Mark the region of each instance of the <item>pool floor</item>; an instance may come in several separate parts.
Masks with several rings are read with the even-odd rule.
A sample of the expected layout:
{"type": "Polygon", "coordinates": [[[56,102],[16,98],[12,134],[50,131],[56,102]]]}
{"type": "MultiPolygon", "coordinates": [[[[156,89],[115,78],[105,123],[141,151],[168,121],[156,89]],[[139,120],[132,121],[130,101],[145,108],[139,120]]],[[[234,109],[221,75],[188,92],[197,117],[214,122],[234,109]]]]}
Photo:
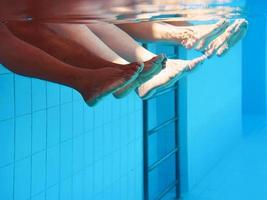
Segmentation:
{"type": "Polygon", "coordinates": [[[241,142],[217,164],[217,166],[187,195],[183,196],[182,200],[236,200],[240,199],[245,200],[249,200],[253,199],[258,200],[267,200],[267,127],[266,120],[262,120],[262,118],[257,116],[250,116],[245,118],[243,126],[245,124],[243,131],[244,136],[241,142]]]}

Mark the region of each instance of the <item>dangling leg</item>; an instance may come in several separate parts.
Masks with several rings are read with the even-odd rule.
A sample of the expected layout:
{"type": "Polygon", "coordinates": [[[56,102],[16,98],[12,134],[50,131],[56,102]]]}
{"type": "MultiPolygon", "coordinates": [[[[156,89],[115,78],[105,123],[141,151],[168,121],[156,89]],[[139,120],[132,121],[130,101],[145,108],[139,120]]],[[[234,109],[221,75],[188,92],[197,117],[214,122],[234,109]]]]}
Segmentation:
{"type": "Polygon", "coordinates": [[[101,22],[102,23],[94,24],[89,24],[87,25],[89,29],[95,33],[99,38],[119,55],[123,58],[131,62],[143,62],[149,60],[154,57],[156,55],[141,46],[132,38],[125,32],[116,26],[112,24],[101,22]]]}
{"type": "MultiPolygon", "coordinates": [[[[126,33],[113,24],[103,23],[97,24],[91,24],[87,26],[103,41],[112,49],[122,57],[132,61],[141,61],[145,59],[148,59],[156,55],[139,45],[126,33]]],[[[193,69],[204,61],[207,57],[205,55],[200,57],[193,60],[188,61],[175,59],[167,59],[166,63],[166,67],[158,74],[149,80],[145,80],[141,85],[137,91],[140,96],[144,98],[151,94],[158,88],[164,87],[167,84],[172,84],[180,78],[182,74],[189,69],[193,69]]],[[[121,91],[120,91],[117,92],[118,96],[121,91]]]]}
{"type": "Polygon", "coordinates": [[[177,43],[182,45],[186,48],[192,48],[195,46],[196,49],[199,50],[203,49],[211,39],[219,35],[229,24],[228,20],[223,19],[218,22],[219,23],[207,25],[183,26],[175,26],[171,24],[162,22],[163,23],[155,22],[148,22],[125,24],[118,24],[117,26],[121,28],[121,29],[125,31],[133,37],[140,41],[155,41],[172,42],[177,43]]]}
{"type": "Polygon", "coordinates": [[[33,77],[58,83],[66,85],[79,91],[85,100],[90,105],[94,105],[100,98],[121,88],[136,79],[142,68],[138,65],[132,65],[131,67],[118,69],[111,66],[106,65],[105,68],[94,70],[85,69],[66,64],[60,61],[37,48],[32,46],[16,37],[8,30],[4,24],[0,23],[0,63],[2,63],[13,72],[26,76],[33,77]]]}
{"type": "MultiPolygon", "coordinates": [[[[128,61],[122,58],[111,49],[104,43],[92,32],[85,25],[69,24],[49,24],[27,23],[13,23],[8,26],[18,37],[42,49],[50,54],[67,63],[77,66],[88,68],[92,68],[92,64],[93,63],[97,63],[93,67],[96,68],[102,67],[104,62],[110,64],[111,61],[115,67],[126,67],[130,64],[128,61]]],[[[138,80],[148,79],[159,72],[162,68],[164,57],[163,55],[150,57],[139,62],[144,62],[144,69],[138,78],[138,80]]],[[[137,80],[135,83],[128,86],[120,96],[121,98],[137,87],[137,80]]]]}
{"type": "Polygon", "coordinates": [[[248,22],[244,19],[236,19],[225,31],[225,32],[211,42],[206,49],[205,52],[206,55],[211,56],[216,52],[217,55],[220,56],[226,53],[229,49],[231,47],[237,43],[246,33],[248,25],[248,22]]]}
{"type": "Polygon", "coordinates": [[[13,22],[6,25],[10,30],[15,35],[21,39],[41,49],[60,60],[72,65],[84,68],[97,69],[102,67],[106,65],[110,67],[112,66],[117,67],[122,67],[130,63],[119,56],[109,48],[92,33],[85,25],[71,24],[49,24],[29,22],[13,22]]]}

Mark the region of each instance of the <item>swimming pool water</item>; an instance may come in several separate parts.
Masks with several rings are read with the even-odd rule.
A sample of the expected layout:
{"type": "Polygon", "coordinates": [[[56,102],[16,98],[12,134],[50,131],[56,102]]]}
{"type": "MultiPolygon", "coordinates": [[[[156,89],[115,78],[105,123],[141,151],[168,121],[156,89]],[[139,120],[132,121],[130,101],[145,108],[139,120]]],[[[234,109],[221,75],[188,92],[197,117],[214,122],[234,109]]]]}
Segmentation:
{"type": "MultiPolygon", "coordinates": [[[[110,96],[96,107],[92,108],[87,107],[78,93],[71,89],[60,85],[16,75],[7,70],[4,66],[0,66],[0,200],[31,200],[66,200],[70,199],[109,200],[136,200],[143,199],[143,158],[143,102],[133,93],[123,100],[115,100],[110,96]]],[[[190,75],[179,81],[179,141],[181,198],[187,200],[252,200],[267,200],[266,190],[267,186],[266,145],[266,70],[266,10],[267,6],[265,2],[247,1],[246,11],[249,24],[249,31],[245,39],[233,48],[225,57],[211,59],[190,75]]],[[[159,52],[163,51],[170,56],[176,53],[173,46],[168,44],[151,44],[147,47],[152,51],[159,52]]],[[[181,47],[177,56],[183,59],[189,59],[199,55],[193,51],[187,52],[181,47]]],[[[160,141],[153,143],[156,150],[166,140],[162,137],[160,141]]],[[[163,152],[152,152],[150,159],[155,159],[163,152]]],[[[230,5],[238,6],[246,2],[240,1],[230,5]]],[[[164,182],[164,175],[161,181],[154,183],[155,189],[160,182],[164,182]]],[[[158,119],[154,119],[155,123],[159,123],[158,119]]]]}

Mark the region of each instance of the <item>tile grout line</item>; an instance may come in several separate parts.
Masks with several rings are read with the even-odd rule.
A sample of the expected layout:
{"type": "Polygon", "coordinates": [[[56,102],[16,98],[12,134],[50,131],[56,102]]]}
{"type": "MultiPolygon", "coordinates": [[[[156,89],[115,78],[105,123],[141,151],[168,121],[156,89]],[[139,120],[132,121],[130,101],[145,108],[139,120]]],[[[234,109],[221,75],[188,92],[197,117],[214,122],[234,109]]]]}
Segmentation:
{"type": "Polygon", "coordinates": [[[33,133],[32,135],[33,131],[33,114],[32,116],[33,108],[33,95],[32,82],[32,78],[30,79],[30,83],[31,99],[31,114],[30,112],[31,118],[31,142],[30,140],[31,144],[31,149],[30,164],[30,199],[33,199],[31,198],[32,194],[32,175],[33,177],[32,172],[32,166],[33,154],[32,156],[33,150],[33,133]]]}
{"type": "MultiPolygon", "coordinates": [[[[48,109],[56,108],[60,106],[61,105],[66,105],[72,103],[70,102],[64,102],[64,103],[56,105],[50,106],[46,107],[48,108],[41,109],[37,109],[32,112],[30,112],[23,114],[16,115],[15,113],[13,117],[12,117],[1,119],[0,122],[3,122],[11,120],[17,118],[26,116],[32,114],[30,113],[35,113],[47,110],[48,109]]],[[[75,102],[79,102],[77,99],[75,102]]]]}
{"type": "Polygon", "coordinates": [[[82,138],[83,136],[82,140],[83,138],[83,150],[82,154],[83,153],[82,157],[83,157],[82,176],[83,174],[82,179],[82,199],[85,199],[85,177],[84,179],[86,170],[84,163],[86,163],[85,158],[85,105],[84,103],[82,104],[83,108],[83,120],[82,118],[83,124],[83,128],[82,126],[83,131],[82,138]]]}
{"type": "Polygon", "coordinates": [[[74,119],[73,115],[74,111],[73,96],[73,88],[72,90],[72,111],[71,115],[72,119],[71,121],[72,125],[71,129],[72,131],[71,144],[72,142],[71,149],[72,147],[71,153],[72,151],[71,161],[72,165],[71,180],[71,199],[73,199],[73,179],[74,163],[73,164],[74,157],[73,159],[74,155],[73,151],[74,145],[73,137],[74,135],[74,130],[73,126],[74,128],[73,123],[74,125],[73,121],[74,119]]]}
{"type": "Polygon", "coordinates": [[[47,186],[47,164],[48,150],[47,152],[48,148],[48,113],[47,104],[48,106],[47,97],[47,81],[45,81],[45,97],[46,113],[46,138],[45,136],[46,140],[45,149],[46,152],[45,157],[45,191],[44,195],[45,200],[47,199],[47,190],[46,192],[47,186]]]}
{"type": "MultiPolygon", "coordinates": [[[[13,200],[15,199],[15,166],[16,162],[15,164],[16,152],[16,120],[14,116],[14,120],[13,125],[14,125],[13,129],[14,133],[13,132],[14,136],[14,145],[13,150],[14,148],[13,163],[14,163],[13,168],[13,200]]],[[[16,99],[16,94],[15,90],[16,92],[15,81],[15,75],[13,72],[13,93],[14,97],[13,95],[14,100],[13,98],[14,108],[14,115],[15,117],[16,110],[15,97],[16,99]]]]}
{"type": "Polygon", "coordinates": [[[61,198],[61,159],[62,159],[61,155],[62,145],[61,140],[62,134],[61,136],[62,131],[61,126],[61,120],[62,116],[61,111],[62,111],[61,98],[61,88],[59,85],[59,170],[58,168],[59,172],[59,175],[58,180],[59,178],[58,182],[59,180],[58,195],[58,200],[62,199],[61,198]]]}

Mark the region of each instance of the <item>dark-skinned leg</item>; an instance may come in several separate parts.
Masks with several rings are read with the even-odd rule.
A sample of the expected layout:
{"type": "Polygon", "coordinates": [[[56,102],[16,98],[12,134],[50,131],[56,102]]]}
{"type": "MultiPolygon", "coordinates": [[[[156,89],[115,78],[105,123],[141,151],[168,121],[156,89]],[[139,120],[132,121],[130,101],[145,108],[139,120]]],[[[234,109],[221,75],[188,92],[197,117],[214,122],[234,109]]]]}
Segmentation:
{"type": "MultiPolygon", "coordinates": [[[[8,24],[9,29],[17,36],[31,44],[40,48],[48,53],[65,62],[73,65],[88,68],[94,63],[94,68],[100,67],[106,65],[107,61],[110,66],[110,62],[114,63],[114,67],[127,67],[130,63],[127,61],[134,62],[144,63],[144,69],[136,82],[129,87],[124,88],[123,92],[115,97],[123,97],[126,95],[144,81],[149,79],[160,71],[164,64],[165,57],[162,55],[156,56],[158,55],[150,54],[153,56],[146,56],[148,51],[143,48],[144,53],[142,59],[133,59],[129,56],[129,60],[121,57],[112,49],[118,49],[113,46],[110,48],[106,42],[106,37],[103,41],[85,25],[77,24],[48,24],[17,22],[13,22],[8,24]],[[97,57],[97,59],[93,58],[97,57]]],[[[130,53],[140,52],[140,46],[135,45],[131,45],[125,48],[130,49],[130,53]]],[[[109,35],[109,40],[118,39],[111,31],[109,35]]],[[[121,45],[121,43],[117,43],[117,45],[121,45]]],[[[116,29],[119,29],[115,26],[116,29]]]]}
{"type": "Polygon", "coordinates": [[[58,83],[71,87],[79,91],[85,100],[90,105],[94,105],[100,98],[121,88],[136,79],[142,69],[143,68],[136,64],[129,67],[120,69],[112,67],[108,67],[108,65],[102,66],[106,68],[94,70],[85,69],[73,66],[60,61],[39,49],[17,38],[8,30],[4,24],[0,23],[0,62],[12,71],[21,75],[33,77],[58,83]]]}

